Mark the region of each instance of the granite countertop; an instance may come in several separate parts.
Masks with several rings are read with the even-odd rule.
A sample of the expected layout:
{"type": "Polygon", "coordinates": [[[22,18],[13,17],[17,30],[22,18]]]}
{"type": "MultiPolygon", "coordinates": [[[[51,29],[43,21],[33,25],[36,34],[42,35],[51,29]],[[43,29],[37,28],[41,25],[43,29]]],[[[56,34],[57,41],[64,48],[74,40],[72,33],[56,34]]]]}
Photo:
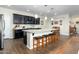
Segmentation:
{"type": "Polygon", "coordinates": [[[48,29],[44,28],[46,29],[41,29],[35,30],[37,29],[31,30],[33,29],[27,30],[22,30],[25,32],[35,33],[40,32],[49,32],[50,30],[50,32],[54,30],[57,30],[55,29],[48,29]]]}
{"type": "Polygon", "coordinates": [[[39,29],[38,30],[42,28],[13,28],[16,30],[20,30],[20,29],[24,30],[28,30],[37,29],[35,30],[39,29]]]}

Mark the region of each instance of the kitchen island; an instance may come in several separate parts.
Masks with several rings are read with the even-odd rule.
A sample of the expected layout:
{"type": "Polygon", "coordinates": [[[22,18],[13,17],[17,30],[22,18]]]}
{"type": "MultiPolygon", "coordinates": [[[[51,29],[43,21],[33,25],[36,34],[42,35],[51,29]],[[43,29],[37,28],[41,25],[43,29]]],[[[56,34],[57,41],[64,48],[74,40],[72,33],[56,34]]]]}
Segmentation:
{"type": "Polygon", "coordinates": [[[29,30],[23,30],[27,37],[26,40],[27,38],[27,43],[26,47],[30,49],[33,49],[33,37],[41,36],[44,35],[48,34],[53,33],[54,30],[57,30],[55,29],[39,29],[37,30],[33,29],[35,30],[31,29],[29,30]]]}

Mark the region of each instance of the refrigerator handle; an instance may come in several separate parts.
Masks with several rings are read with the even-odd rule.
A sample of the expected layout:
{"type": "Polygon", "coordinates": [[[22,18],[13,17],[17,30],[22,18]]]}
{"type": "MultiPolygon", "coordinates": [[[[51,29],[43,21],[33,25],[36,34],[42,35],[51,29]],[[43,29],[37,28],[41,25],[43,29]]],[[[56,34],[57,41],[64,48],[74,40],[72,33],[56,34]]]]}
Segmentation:
{"type": "Polygon", "coordinates": [[[3,30],[5,30],[5,21],[3,19],[3,30]]]}
{"type": "Polygon", "coordinates": [[[2,29],[4,32],[5,28],[5,23],[4,16],[2,16],[2,29]]]}

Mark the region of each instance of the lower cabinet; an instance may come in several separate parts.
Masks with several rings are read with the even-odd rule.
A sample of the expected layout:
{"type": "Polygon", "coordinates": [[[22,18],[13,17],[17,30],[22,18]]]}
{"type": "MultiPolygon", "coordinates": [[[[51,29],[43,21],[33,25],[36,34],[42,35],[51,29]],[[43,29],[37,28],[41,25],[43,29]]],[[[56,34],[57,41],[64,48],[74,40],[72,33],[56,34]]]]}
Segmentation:
{"type": "Polygon", "coordinates": [[[27,45],[27,34],[28,33],[24,32],[24,36],[23,40],[25,45],[27,45]]]}
{"type": "Polygon", "coordinates": [[[14,39],[18,39],[23,38],[23,42],[26,46],[27,44],[27,33],[22,31],[21,29],[19,30],[14,30],[14,39]]]}
{"type": "Polygon", "coordinates": [[[23,31],[21,30],[14,30],[14,39],[24,38],[23,37],[23,31]]]}

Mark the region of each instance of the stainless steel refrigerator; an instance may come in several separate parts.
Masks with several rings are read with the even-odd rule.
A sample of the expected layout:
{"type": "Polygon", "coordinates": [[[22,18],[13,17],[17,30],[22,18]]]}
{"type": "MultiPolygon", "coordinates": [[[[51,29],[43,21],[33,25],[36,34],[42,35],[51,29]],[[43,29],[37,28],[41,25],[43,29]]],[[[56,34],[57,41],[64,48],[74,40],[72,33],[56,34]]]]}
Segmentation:
{"type": "Polygon", "coordinates": [[[4,15],[0,14],[0,49],[3,49],[4,47],[4,34],[5,26],[5,22],[3,18],[3,16],[4,15]]]}

